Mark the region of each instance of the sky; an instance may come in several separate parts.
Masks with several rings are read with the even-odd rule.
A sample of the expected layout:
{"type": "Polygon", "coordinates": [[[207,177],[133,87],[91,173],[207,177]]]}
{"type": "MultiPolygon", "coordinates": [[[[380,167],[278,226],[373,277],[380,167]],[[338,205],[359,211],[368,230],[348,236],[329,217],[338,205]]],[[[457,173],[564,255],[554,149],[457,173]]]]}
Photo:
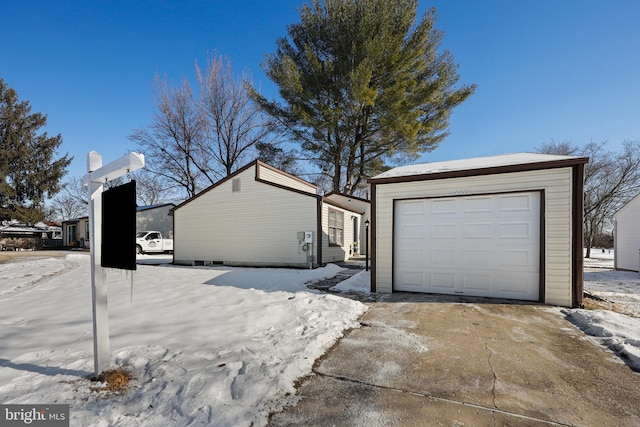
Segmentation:
{"type": "MultiPolygon", "coordinates": [[[[137,148],[129,138],[133,131],[150,125],[154,113],[153,82],[156,73],[178,84],[184,76],[195,85],[194,62],[203,65],[213,52],[230,57],[235,73],[250,72],[254,82],[268,98],[277,98],[277,88],[265,75],[260,66],[265,54],[274,53],[277,38],[287,36],[287,26],[299,22],[298,8],[305,0],[239,1],[224,0],[148,1],[90,1],[4,0],[0,2],[0,77],[32,106],[32,111],[47,114],[47,133],[64,137],[59,151],[74,156],[68,176],[79,177],[86,173],[86,153],[98,150],[105,164],[137,148]]],[[[640,3],[635,0],[598,1],[590,0],[457,0],[419,1],[420,14],[433,5],[439,14],[436,27],[444,32],[441,48],[450,51],[459,65],[460,84],[477,84],[476,92],[452,114],[448,136],[437,149],[424,155],[418,162],[430,162],[529,151],[545,143],[568,141],[577,145],[606,141],[610,150],[617,151],[623,141],[640,140],[640,86],[637,79],[640,62],[640,3]]]]}

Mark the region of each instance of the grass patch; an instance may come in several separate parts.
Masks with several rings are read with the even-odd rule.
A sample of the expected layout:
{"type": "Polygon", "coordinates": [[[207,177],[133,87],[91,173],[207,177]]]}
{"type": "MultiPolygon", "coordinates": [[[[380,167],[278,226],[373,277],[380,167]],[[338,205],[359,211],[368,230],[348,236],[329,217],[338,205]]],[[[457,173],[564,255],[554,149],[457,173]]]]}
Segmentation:
{"type": "Polygon", "coordinates": [[[105,371],[96,377],[89,378],[93,381],[103,383],[99,386],[91,387],[90,390],[97,393],[104,392],[116,394],[124,394],[128,389],[133,376],[123,368],[116,368],[105,371]]]}

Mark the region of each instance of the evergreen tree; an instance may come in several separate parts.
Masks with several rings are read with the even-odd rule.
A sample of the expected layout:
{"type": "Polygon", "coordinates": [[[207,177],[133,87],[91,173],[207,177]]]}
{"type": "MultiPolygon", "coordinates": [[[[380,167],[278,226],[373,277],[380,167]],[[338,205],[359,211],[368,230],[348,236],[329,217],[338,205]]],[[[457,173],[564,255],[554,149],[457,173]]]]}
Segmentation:
{"type": "Polygon", "coordinates": [[[387,169],[390,165],[416,158],[421,154],[435,149],[446,136],[451,110],[470,96],[476,85],[455,87],[459,78],[453,57],[448,51],[438,52],[443,33],[434,28],[436,18],[435,9],[430,9],[416,22],[418,0],[313,0],[300,9],[301,22],[288,27],[288,37],[277,40],[277,52],[266,57],[263,67],[268,77],[277,84],[283,102],[269,101],[252,89],[252,95],[263,109],[271,115],[300,143],[304,154],[309,155],[323,173],[331,176],[333,190],[351,194],[366,183],[366,178],[387,169]]]}
{"type": "Polygon", "coordinates": [[[46,116],[39,113],[31,113],[31,107],[28,101],[19,101],[15,90],[8,87],[2,78],[0,78],[0,220],[16,219],[22,222],[32,223],[44,219],[44,200],[53,196],[60,190],[60,181],[72,159],[67,154],[56,159],[56,150],[62,142],[62,136],[48,137],[46,132],[39,132],[46,123],[46,116]]]}

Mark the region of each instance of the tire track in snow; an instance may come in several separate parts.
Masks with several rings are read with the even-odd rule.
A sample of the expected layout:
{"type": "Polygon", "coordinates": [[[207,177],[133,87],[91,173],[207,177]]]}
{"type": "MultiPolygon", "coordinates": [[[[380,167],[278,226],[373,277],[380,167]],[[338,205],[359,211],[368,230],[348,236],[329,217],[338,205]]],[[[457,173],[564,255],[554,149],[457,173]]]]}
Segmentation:
{"type": "MultiPolygon", "coordinates": [[[[65,258],[63,261],[63,266],[61,269],[48,273],[37,276],[32,280],[27,281],[6,289],[0,289],[0,299],[9,297],[29,290],[34,288],[40,284],[55,277],[57,277],[67,273],[79,267],[78,263],[65,258]]],[[[32,273],[27,273],[17,279],[22,279],[30,276],[32,273]]],[[[0,280],[15,280],[16,278],[1,277],[0,280]]],[[[44,259],[50,259],[49,257],[44,259]]]]}

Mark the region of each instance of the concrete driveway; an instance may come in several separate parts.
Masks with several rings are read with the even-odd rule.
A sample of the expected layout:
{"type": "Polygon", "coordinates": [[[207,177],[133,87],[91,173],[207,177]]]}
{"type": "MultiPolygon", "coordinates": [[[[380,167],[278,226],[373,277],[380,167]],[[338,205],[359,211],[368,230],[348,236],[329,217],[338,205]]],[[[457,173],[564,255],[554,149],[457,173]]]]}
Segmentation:
{"type": "Polygon", "coordinates": [[[381,302],[374,303],[362,319],[362,327],[348,332],[315,366],[314,372],[298,386],[298,404],[270,417],[270,426],[384,426],[388,425],[449,426],[545,426],[549,425],[604,426],[640,426],[640,375],[625,365],[612,353],[586,340],[584,334],[568,322],[557,308],[534,304],[502,303],[493,300],[396,293],[384,297],[381,302]]]}

